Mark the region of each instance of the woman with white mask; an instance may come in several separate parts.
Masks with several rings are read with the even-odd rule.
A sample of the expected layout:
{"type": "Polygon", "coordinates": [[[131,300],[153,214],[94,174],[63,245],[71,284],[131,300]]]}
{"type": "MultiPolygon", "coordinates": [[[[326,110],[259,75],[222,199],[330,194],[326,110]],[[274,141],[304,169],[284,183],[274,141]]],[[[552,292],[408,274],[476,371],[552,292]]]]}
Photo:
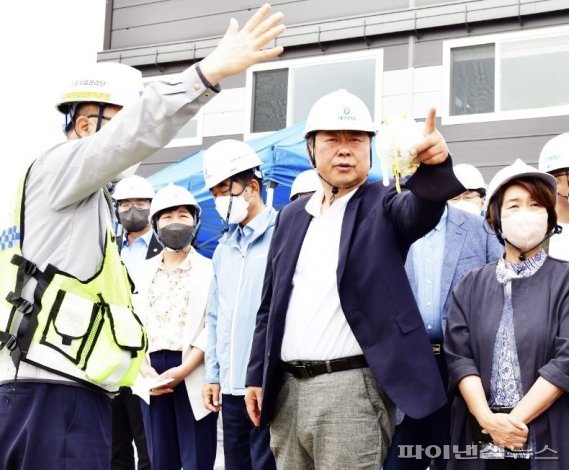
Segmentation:
{"type": "Polygon", "coordinates": [[[569,419],[569,277],[569,264],[547,256],[541,244],[557,231],[556,202],[556,183],[554,177],[517,160],[513,164],[499,171],[489,185],[486,207],[486,220],[505,244],[505,256],[497,262],[472,271],[465,276],[455,289],[453,302],[449,313],[445,348],[449,370],[449,389],[455,393],[451,434],[451,443],[463,451],[471,448],[470,460],[461,460],[456,454],[450,455],[449,469],[559,469],[569,469],[569,432],[566,425],[569,419]]]}

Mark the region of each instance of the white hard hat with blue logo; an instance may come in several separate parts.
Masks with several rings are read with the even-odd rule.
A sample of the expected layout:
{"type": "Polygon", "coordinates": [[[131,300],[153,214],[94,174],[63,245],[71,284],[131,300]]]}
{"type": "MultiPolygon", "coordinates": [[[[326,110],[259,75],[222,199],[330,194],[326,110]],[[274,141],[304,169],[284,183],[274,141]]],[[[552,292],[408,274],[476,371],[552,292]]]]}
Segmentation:
{"type": "Polygon", "coordinates": [[[346,130],[367,132],[376,134],[376,126],[372,119],[368,108],[362,100],[357,96],[350,93],[343,88],[323,96],[314,103],[308,115],[304,132],[305,136],[316,131],[327,131],[346,130]]]}

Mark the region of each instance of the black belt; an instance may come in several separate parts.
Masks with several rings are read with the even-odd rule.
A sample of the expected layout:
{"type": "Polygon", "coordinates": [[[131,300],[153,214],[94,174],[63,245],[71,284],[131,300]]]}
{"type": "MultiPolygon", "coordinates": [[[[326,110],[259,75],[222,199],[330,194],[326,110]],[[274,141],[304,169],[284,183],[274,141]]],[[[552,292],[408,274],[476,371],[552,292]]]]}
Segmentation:
{"type": "Polygon", "coordinates": [[[343,371],[352,369],[369,367],[364,355],[357,355],[359,356],[354,356],[323,361],[297,361],[283,362],[284,369],[295,377],[298,378],[308,378],[327,373],[331,373],[339,371],[343,371]]]}
{"type": "Polygon", "coordinates": [[[431,343],[432,350],[434,355],[439,355],[443,354],[443,345],[440,343],[431,343]]]}

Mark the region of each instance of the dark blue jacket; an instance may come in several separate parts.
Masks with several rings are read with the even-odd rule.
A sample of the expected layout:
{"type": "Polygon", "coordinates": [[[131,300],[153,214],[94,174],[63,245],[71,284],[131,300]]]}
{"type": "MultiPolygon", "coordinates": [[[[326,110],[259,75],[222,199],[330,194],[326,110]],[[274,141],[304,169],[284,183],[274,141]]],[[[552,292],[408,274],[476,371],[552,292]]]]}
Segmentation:
{"type": "MultiPolygon", "coordinates": [[[[436,226],[444,210],[446,200],[465,191],[453,174],[451,158],[441,165],[421,165],[415,174],[407,183],[407,189],[398,195],[393,186],[385,188],[381,182],[363,185],[347,204],[342,225],[337,276],[339,295],[343,312],[379,384],[402,411],[414,418],[424,417],[441,407],[447,400],[434,357],[404,267],[405,260],[410,244],[436,226]]],[[[280,355],[286,315],[292,288],[292,280],[297,260],[311,217],[304,209],[308,198],[302,198],[283,208],[277,219],[266,267],[262,300],[258,315],[246,382],[248,386],[263,386],[263,402],[260,425],[269,424],[274,415],[275,400],[281,384],[282,373],[280,355]]]]}

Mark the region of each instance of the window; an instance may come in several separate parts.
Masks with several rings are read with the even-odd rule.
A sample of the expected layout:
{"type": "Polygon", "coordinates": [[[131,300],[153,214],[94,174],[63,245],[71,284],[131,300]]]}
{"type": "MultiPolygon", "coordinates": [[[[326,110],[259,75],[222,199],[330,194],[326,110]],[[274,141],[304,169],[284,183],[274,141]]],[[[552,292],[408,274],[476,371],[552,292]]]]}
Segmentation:
{"type": "Polygon", "coordinates": [[[471,46],[453,49],[451,53],[451,86],[450,115],[459,115],[485,113],[494,112],[494,84],[495,78],[494,55],[494,44],[471,46]]]}
{"type": "Polygon", "coordinates": [[[246,127],[244,133],[246,139],[260,134],[276,131],[305,120],[314,102],[327,93],[343,88],[360,97],[368,106],[373,116],[380,117],[382,62],[382,50],[369,51],[344,54],[338,54],[330,56],[268,63],[255,66],[247,72],[247,88],[250,98],[246,111],[246,127]]]}
{"type": "MultiPolygon", "coordinates": [[[[166,148],[191,146],[196,145],[202,145],[203,111],[203,107],[194,118],[187,122],[185,126],[180,129],[176,135],[166,146],[166,148]]],[[[164,75],[148,77],[144,77],[144,84],[146,86],[157,80],[161,80],[165,81],[178,76],[177,74],[175,75],[164,75]]]]}
{"type": "Polygon", "coordinates": [[[278,69],[259,72],[254,74],[253,112],[251,128],[252,132],[266,132],[278,130],[286,127],[287,94],[288,80],[288,69],[278,69]]]}
{"type": "Polygon", "coordinates": [[[569,88],[566,83],[569,72],[569,27],[559,27],[444,42],[443,65],[445,72],[445,115],[442,120],[444,124],[560,115],[569,113],[569,88]]]}

